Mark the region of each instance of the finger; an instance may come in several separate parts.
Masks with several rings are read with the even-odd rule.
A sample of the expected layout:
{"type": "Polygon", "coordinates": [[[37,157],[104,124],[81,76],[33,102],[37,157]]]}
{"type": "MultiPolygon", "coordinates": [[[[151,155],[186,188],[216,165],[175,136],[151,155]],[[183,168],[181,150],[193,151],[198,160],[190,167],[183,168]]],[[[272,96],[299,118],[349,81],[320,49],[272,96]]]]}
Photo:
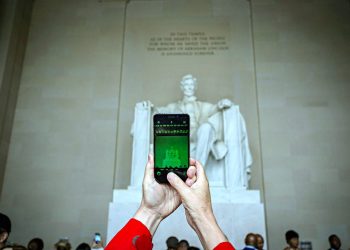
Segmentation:
{"type": "Polygon", "coordinates": [[[207,177],[206,176],[205,171],[202,165],[199,161],[196,161],[195,165],[196,169],[196,174],[198,182],[199,181],[207,181],[207,177]]]}
{"type": "Polygon", "coordinates": [[[190,178],[187,179],[185,183],[186,183],[187,186],[191,187],[196,181],[196,176],[190,179],[190,178]]]}
{"type": "Polygon", "coordinates": [[[170,171],[167,175],[167,179],[171,186],[179,193],[181,197],[185,196],[185,195],[189,188],[177,175],[171,172],[170,171]]]}
{"type": "Polygon", "coordinates": [[[188,170],[187,171],[187,175],[188,179],[187,177],[185,184],[186,182],[186,185],[190,187],[195,183],[197,179],[196,172],[197,171],[195,166],[190,166],[188,170]]]}
{"type": "Polygon", "coordinates": [[[195,176],[196,176],[196,167],[194,166],[190,166],[187,171],[187,177],[191,179],[192,178],[195,176]]]}
{"type": "Polygon", "coordinates": [[[154,178],[154,164],[153,155],[151,154],[148,155],[148,159],[145,169],[145,173],[144,177],[147,178],[154,178]]]}
{"type": "Polygon", "coordinates": [[[192,158],[190,158],[190,166],[195,166],[195,164],[196,160],[192,158]]]}
{"type": "Polygon", "coordinates": [[[185,183],[186,183],[187,186],[191,187],[194,183],[192,179],[187,179],[185,183]]]}

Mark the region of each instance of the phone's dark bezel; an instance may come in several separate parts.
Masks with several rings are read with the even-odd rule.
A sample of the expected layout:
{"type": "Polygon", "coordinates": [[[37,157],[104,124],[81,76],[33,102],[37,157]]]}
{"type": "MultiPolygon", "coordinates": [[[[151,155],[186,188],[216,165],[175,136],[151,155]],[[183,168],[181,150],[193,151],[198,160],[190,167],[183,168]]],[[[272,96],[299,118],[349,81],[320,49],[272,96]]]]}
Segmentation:
{"type": "MultiPolygon", "coordinates": [[[[156,161],[156,137],[154,124],[155,126],[156,122],[157,121],[161,121],[163,125],[164,124],[171,124],[170,121],[176,121],[181,122],[179,121],[187,120],[188,128],[188,143],[187,147],[188,151],[188,155],[190,155],[190,142],[189,138],[190,132],[189,133],[190,125],[190,118],[188,114],[155,114],[153,117],[153,141],[154,145],[153,149],[154,159],[154,164],[156,161]]],[[[175,168],[171,170],[165,170],[160,168],[156,168],[156,166],[154,166],[154,174],[155,180],[159,183],[164,184],[168,184],[167,175],[170,171],[176,174],[184,181],[186,181],[187,177],[187,171],[189,167],[189,158],[188,159],[187,165],[188,167],[186,168],[175,168]],[[158,172],[162,173],[159,175],[156,173],[158,172]]]]}

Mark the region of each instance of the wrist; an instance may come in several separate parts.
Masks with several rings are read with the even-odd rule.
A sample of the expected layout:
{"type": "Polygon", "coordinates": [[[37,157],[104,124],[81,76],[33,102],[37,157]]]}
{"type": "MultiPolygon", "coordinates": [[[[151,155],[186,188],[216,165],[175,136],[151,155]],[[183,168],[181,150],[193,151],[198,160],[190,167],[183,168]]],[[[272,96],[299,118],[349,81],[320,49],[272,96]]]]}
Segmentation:
{"type": "Polygon", "coordinates": [[[196,227],[196,231],[205,249],[213,249],[218,245],[223,242],[229,241],[228,240],[220,228],[212,211],[211,212],[205,213],[204,213],[196,218],[194,218],[195,225],[196,227]]]}
{"type": "Polygon", "coordinates": [[[212,209],[210,204],[210,206],[202,207],[199,208],[201,209],[193,209],[191,215],[192,218],[195,223],[198,224],[202,223],[204,221],[210,221],[215,220],[215,217],[212,209]]]}
{"type": "Polygon", "coordinates": [[[147,227],[151,234],[153,236],[163,218],[160,215],[160,214],[146,207],[141,204],[141,205],[135,214],[133,218],[139,221],[147,227]]]}

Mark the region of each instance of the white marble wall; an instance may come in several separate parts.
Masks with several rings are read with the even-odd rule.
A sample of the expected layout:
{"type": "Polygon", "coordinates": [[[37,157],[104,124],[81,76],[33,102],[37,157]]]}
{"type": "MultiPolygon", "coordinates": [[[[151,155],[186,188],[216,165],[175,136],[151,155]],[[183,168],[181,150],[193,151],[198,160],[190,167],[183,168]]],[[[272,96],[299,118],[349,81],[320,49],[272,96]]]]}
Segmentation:
{"type": "Polygon", "coordinates": [[[261,130],[266,212],[270,249],[282,249],[285,244],[284,232],[291,228],[299,232],[301,240],[312,241],[313,249],[328,249],[328,236],[333,233],[338,234],[343,242],[343,249],[350,247],[350,193],[350,184],[349,180],[350,172],[349,158],[350,138],[350,118],[349,114],[350,102],[350,14],[350,2],[345,0],[339,1],[328,0],[316,1],[287,1],[255,0],[253,4],[253,17],[256,59],[256,66],[261,130]]]}
{"type": "Polygon", "coordinates": [[[17,100],[19,86],[21,80],[22,64],[24,56],[30,23],[32,4],[32,0],[25,1],[15,0],[4,0],[0,2],[0,191],[1,193],[6,166],[7,157],[10,143],[10,140],[17,100]]]}
{"type": "Polygon", "coordinates": [[[101,232],[104,238],[106,234],[108,206],[112,196],[116,138],[116,121],[118,106],[118,93],[120,74],[124,3],[115,1],[80,0],[74,1],[48,0],[35,0],[19,92],[1,199],[1,212],[7,213],[11,217],[13,224],[10,241],[26,245],[31,238],[38,236],[44,239],[46,249],[52,249],[55,242],[61,237],[69,237],[74,248],[83,241],[90,242],[95,232],[101,232]]]}

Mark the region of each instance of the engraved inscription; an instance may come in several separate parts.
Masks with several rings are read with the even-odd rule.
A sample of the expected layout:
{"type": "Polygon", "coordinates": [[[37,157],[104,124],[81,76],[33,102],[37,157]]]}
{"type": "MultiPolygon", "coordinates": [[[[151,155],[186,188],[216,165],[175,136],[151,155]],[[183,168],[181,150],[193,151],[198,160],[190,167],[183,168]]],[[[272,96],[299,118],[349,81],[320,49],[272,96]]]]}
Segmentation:
{"type": "Polygon", "coordinates": [[[226,37],[222,35],[211,35],[204,32],[171,32],[165,36],[154,36],[150,38],[147,47],[147,52],[157,53],[163,56],[189,56],[214,55],[219,52],[227,51],[229,48],[226,37]]]}

